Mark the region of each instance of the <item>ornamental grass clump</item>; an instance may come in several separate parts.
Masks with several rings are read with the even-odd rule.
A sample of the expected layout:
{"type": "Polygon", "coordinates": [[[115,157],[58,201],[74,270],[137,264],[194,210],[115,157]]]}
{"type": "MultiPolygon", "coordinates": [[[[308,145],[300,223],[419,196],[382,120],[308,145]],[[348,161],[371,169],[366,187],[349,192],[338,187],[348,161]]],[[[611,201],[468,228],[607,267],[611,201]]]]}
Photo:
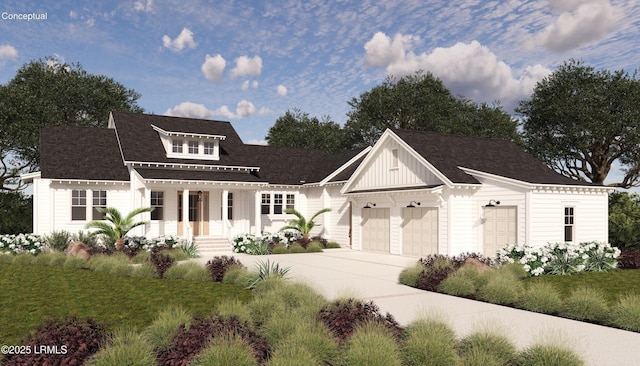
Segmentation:
{"type": "Polygon", "coordinates": [[[548,344],[539,344],[537,345],[532,345],[521,352],[513,364],[516,366],[536,366],[551,365],[574,366],[581,366],[585,365],[585,361],[576,353],[570,349],[561,346],[548,344]]]}
{"type": "Polygon", "coordinates": [[[222,365],[245,366],[257,366],[258,362],[254,354],[254,350],[247,340],[236,334],[225,334],[225,335],[214,337],[206,348],[192,359],[189,365],[196,366],[222,365]]]}
{"type": "Polygon", "coordinates": [[[162,351],[168,349],[171,344],[174,335],[181,325],[188,327],[191,320],[191,315],[189,315],[185,309],[180,306],[172,306],[161,310],[151,324],[142,331],[142,335],[148,340],[155,351],[162,351]]]}
{"type": "Polygon", "coordinates": [[[401,284],[412,287],[416,287],[417,282],[418,278],[423,270],[424,270],[424,266],[418,262],[413,265],[403,269],[399,275],[399,279],[398,280],[401,284]]]}
{"type": "Polygon", "coordinates": [[[323,251],[323,247],[321,243],[317,241],[312,241],[307,245],[306,252],[309,253],[321,252],[323,251]]]}
{"type": "Polygon", "coordinates": [[[514,274],[509,271],[502,271],[497,270],[486,273],[487,281],[482,287],[478,289],[477,295],[477,299],[495,304],[510,305],[517,303],[520,294],[523,290],[523,286],[521,282],[514,274]]]}
{"type": "Polygon", "coordinates": [[[440,283],[437,290],[442,293],[454,296],[469,297],[474,296],[477,290],[476,286],[473,280],[467,277],[462,273],[460,271],[456,271],[448,276],[447,278],[440,283]]]}
{"type": "Polygon", "coordinates": [[[561,316],[577,320],[596,322],[601,323],[608,317],[608,304],[606,299],[602,292],[596,288],[583,286],[576,289],[565,299],[564,304],[560,312],[561,316]]]}
{"type": "Polygon", "coordinates": [[[555,314],[559,313],[563,305],[560,293],[552,284],[542,282],[530,284],[520,296],[516,302],[516,306],[523,309],[535,312],[547,314],[555,314]]]}
{"type": "Polygon", "coordinates": [[[468,335],[461,339],[458,345],[458,351],[461,358],[468,361],[474,361],[470,364],[479,365],[483,364],[490,365],[511,365],[516,358],[517,354],[516,348],[506,336],[490,331],[477,331],[468,335]],[[479,363],[480,359],[489,363],[479,363]]]}
{"type": "Polygon", "coordinates": [[[431,261],[421,260],[424,267],[424,269],[419,275],[416,281],[416,287],[423,290],[432,291],[436,292],[440,283],[455,271],[454,262],[449,258],[445,256],[440,256],[431,261]]]}
{"type": "Polygon", "coordinates": [[[248,283],[247,288],[252,289],[256,288],[260,283],[268,279],[286,279],[287,275],[291,268],[289,267],[281,267],[278,263],[267,260],[266,262],[260,261],[256,262],[256,267],[254,271],[249,272],[248,279],[248,283]]]}
{"type": "Polygon", "coordinates": [[[610,320],[611,324],[612,324],[623,329],[640,332],[640,294],[636,293],[631,293],[621,296],[611,309],[610,320]]]}
{"type": "Polygon", "coordinates": [[[386,327],[382,324],[375,322],[365,322],[356,327],[348,342],[343,352],[339,364],[347,366],[398,366],[402,365],[402,359],[399,346],[393,333],[386,327]]]}
{"type": "Polygon", "coordinates": [[[296,354],[298,349],[304,349],[309,353],[310,359],[317,360],[317,365],[336,365],[340,353],[339,347],[332,333],[323,325],[312,320],[306,320],[303,322],[299,322],[290,334],[279,342],[274,344],[274,354],[271,362],[278,358],[278,356],[283,355],[296,354]]]}
{"type": "Polygon", "coordinates": [[[457,340],[455,333],[445,322],[434,319],[420,319],[410,324],[405,330],[402,345],[402,353],[403,365],[412,366],[446,366],[458,364],[459,358],[456,350],[457,340]]]}
{"type": "Polygon", "coordinates": [[[90,366],[134,365],[155,365],[156,361],[156,357],[151,344],[146,337],[139,333],[132,330],[118,330],[113,336],[109,337],[105,345],[94,355],[89,360],[85,365],[90,366]]]}
{"type": "Polygon", "coordinates": [[[65,230],[60,230],[56,231],[52,231],[50,234],[44,236],[43,238],[47,246],[51,249],[55,251],[63,252],[67,250],[68,245],[71,240],[71,233],[65,230]]]}

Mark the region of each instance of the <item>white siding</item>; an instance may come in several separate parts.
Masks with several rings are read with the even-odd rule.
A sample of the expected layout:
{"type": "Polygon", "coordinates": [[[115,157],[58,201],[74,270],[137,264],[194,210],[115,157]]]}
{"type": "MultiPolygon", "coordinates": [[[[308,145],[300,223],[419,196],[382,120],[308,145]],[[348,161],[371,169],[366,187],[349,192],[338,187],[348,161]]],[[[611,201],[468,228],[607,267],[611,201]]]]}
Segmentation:
{"type": "Polygon", "coordinates": [[[331,229],[327,239],[338,243],[342,246],[349,246],[349,237],[351,214],[351,207],[348,198],[340,194],[341,185],[326,187],[330,198],[330,208],[333,210],[329,213],[325,214],[330,221],[330,225],[331,229]]]}
{"type": "Polygon", "coordinates": [[[451,220],[449,236],[449,242],[448,255],[455,255],[466,252],[477,252],[478,248],[477,235],[474,235],[473,224],[473,200],[470,192],[462,191],[455,191],[447,195],[446,199],[448,200],[450,209],[449,216],[451,220]]]}
{"type": "Polygon", "coordinates": [[[387,141],[378,154],[370,161],[353,186],[351,190],[363,190],[380,188],[401,187],[425,185],[441,184],[441,181],[428,169],[405,149],[401,147],[394,141],[387,141]],[[397,149],[398,153],[398,167],[393,169],[393,151],[397,149]]]}

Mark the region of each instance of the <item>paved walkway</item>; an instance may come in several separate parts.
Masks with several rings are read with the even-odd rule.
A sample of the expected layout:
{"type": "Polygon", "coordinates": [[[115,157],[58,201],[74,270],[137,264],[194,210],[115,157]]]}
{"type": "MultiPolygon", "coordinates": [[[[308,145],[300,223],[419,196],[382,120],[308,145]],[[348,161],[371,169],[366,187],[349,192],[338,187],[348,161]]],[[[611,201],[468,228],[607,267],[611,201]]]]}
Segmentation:
{"type": "MultiPolygon", "coordinates": [[[[582,354],[588,365],[601,366],[631,366],[640,365],[640,334],[506,307],[415,289],[397,283],[399,273],[409,265],[415,263],[415,258],[355,251],[348,249],[331,249],[321,253],[251,256],[243,254],[225,253],[236,257],[251,270],[257,261],[274,261],[283,266],[291,267],[290,276],[295,279],[310,284],[329,299],[348,296],[374,301],[382,311],[391,313],[401,324],[406,325],[423,315],[432,313],[443,314],[458,334],[462,336],[475,329],[500,329],[502,334],[507,334],[520,349],[541,340],[566,343],[582,354]]],[[[203,264],[210,258],[198,258],[203,264]]]]}

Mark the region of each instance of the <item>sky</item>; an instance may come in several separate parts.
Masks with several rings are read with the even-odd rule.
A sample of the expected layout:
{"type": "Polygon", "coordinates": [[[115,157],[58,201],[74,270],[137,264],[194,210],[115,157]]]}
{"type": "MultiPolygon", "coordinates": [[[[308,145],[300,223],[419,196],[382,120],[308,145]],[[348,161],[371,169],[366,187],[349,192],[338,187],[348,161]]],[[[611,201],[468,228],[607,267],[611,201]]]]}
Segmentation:
{"type": "Polygon", "coordinates": [[[52,56],[60,62],[80,63],[87,72],[108,76],[141,94],[138,104],[150,113],[231,121],[245,143],[264,143],[265,135],[278,117],[295,107],[315,117],[329,116],[342,125],[347,119],[348,101],[382,83],[387,76],[401,77],[421,70],[434,73],[452,92],[480,102],[499,102],[511,113],[519,101],[529,98],[536,83],[572,57],[597,68],[635,71],[640,53],[640,6],[637,0],[503,0],[491,1],[477,0],[293,1],[177,1],[169,0],[53,1],[3,0],[0,7],[0,85],[9,82],[20,67],[29,61],[52,56]]]}

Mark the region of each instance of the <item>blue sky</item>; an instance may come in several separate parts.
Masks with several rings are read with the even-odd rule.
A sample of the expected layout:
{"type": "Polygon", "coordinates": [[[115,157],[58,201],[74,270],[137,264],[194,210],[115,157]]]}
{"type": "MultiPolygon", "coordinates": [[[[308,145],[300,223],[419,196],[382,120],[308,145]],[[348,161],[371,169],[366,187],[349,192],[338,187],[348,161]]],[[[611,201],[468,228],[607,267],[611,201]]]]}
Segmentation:
{"type": "Polygon", "coordinates": [[[107,75],[142,94],[139,103],[147,112],[231,121],[245,142],[260,143],[274,121],[288,109],[297,108],[314,116],[330,115],[335,122],[345,123],[349,100],[383,82],[387,75],[403,76],[419,69],[431,71],[452,91],[480,102],[500,100],[507,110],[512,110],[519,100],[528,98],[535,83],[569,58],[579,58],[598,68],[634,70],[638,67],[640,31],[640,6],[636,0],[586,0],[488,1],[476,0],[378,1],[210,1],[134,0],[110,1],[5,1],[0,6],[0,84],[9,81],[19,67],[33,59],[55,56],[62,62],[78,62],[90,73],[107,75]],[[46,20],[18,20],[14,14],[46,12],[46,20]]]}

